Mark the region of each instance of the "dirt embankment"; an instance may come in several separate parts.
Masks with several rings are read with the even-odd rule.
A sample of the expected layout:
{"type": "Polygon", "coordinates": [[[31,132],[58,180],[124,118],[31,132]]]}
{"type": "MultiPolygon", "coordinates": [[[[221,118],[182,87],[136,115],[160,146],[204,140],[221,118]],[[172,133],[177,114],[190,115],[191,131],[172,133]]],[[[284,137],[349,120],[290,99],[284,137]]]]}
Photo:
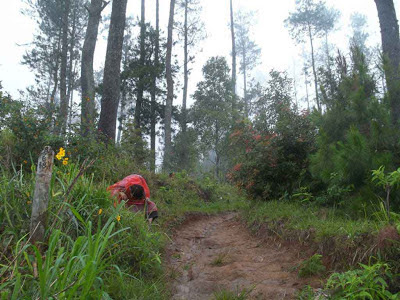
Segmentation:
{"type": "Polygon", "coordinates": [[[294,299],[297,291],[310,281],[299,279],[294,269],[302,260],[299,251],[294,248],[280,247],[270,242],[264,242],[251,235],[248,230],[238,219],[237,215],[233,213],[214,216],[198,216],[190,217],[174,232],[171,244],[167,247],[167,267],[170,273],[173,299],[214,299],[214,293],[221,291],[232,291],[238,294],[245,290],[249,291],[249,299],[294,299]]]}

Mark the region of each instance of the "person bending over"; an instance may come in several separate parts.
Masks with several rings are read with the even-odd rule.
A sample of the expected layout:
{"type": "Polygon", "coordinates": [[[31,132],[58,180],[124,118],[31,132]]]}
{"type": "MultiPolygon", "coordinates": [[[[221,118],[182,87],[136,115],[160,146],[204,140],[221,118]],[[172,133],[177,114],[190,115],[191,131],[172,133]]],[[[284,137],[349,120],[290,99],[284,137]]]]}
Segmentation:
{"type": "Polygon", "coordinates": [[[126,177],[124,179],[109,187],[107,190],[111,191],[111,195],[116,197],[118,201],[126,201],[125,206],[133,212],[145,212],[145,217],[149,222],[151,224],[153,220],[158,219],[158,210],[156,204],[150,200],[150,191],[144,178],[139,175],[134,174],[126,177]]]}

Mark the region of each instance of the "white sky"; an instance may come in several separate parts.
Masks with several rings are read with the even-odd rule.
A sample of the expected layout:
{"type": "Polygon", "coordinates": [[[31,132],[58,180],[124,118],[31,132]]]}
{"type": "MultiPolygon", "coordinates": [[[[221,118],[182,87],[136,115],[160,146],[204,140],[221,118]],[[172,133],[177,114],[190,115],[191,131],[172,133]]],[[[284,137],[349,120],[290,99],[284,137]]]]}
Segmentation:
{"type": "MultiPolygon", "coordinates": [[[[271,68],[283,71],[287,70],[292,77],[295,69],[296,76],[299,76],[303,65],[301,55],[302,46],[294,43],[283,24],[289,13],[295,9],[295,0],[268,1],[264,0],[234,0],[234,9],[243,8],[257,11],[257,20],[252,28],[253,38],[262,50],[261,59],[262,64],[251,73],[260,80],[265,80],[271,68]]],[[[35,23],[27,17],[20,14],[22,5],[20,0],[0,0],[0,77],[4,90],[10,93],[13,97],[18,97],[18,91],[33,83],[33,76],[28,69],[20,64],[25,48],[17,45],[29,43],[36,28],[35,23]]],[[[189,95],[193,94],[197,82],[202,79],[201,68],[209,57],[217,55],[225,56],[230,64],[231,60],[230,56],[231,46],[229,23],[229,0],[202,0],[203,10],[203,20],[209,37],[198,46],[203,51],[198,53],[190,80],[189,95]]],[[[349,16],[355,11],[366,15],[368,19],[370,39],[368,44],[373,45],[380,43],[379,24],[374,0],[326,0],[327,4],[340,10],[342,14],[338,31],[332,35],[330,41],[347,53],[349,31],[349,16]]],[[[160,0],[161,28],[166,31],[169,8],[169,0],[160,0]]],[[[101,66],[104,62],[106,41],[100,38],[96,52],[96,67],[101,66]]],[[[128,15],[137,16],[140,11],[140,0],[128,0],[128,15]]],[[[147,7],[146,16],[147,21],[154,21],[154,14],[155,0],[146,0],[147,7]]],[[[181,44],[177,44],[173,51],[178,54],[182,53],[181,44]]],[[[400,0],[394,0],[397,12],[400,12],[400,0]]],[[[300,97],[304,95],[303,88],[300,83],[298,87],[300,97]]],[[[175,104],[180,104],[180,95],[175,104]]],[[[239,85],[242,80],[238,73],[239,85]]],[[[308,51],[308,43],[304,47],[308,51]]],[[[176,93],[180,93],[180,86],[176,93]]],[[[178,36],[175,31],[174,38],[178,36]]],[[[241,86],[238,86],[240,92],[241,86]]]]}

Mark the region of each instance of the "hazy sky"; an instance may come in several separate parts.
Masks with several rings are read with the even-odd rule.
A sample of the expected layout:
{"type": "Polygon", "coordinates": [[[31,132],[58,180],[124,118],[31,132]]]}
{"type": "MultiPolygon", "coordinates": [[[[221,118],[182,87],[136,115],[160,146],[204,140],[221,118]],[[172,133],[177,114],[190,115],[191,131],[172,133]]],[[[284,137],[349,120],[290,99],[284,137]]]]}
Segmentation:
{"type": "MultiPolygon", "coordinates": [[[[287,70],[292,77],[295,73],[298,78],[299,99],[304,95],[304,86],[301,82],[302,56],[302,46],[308,52],[308,45],[295,45],[283,23],[290,11],[295,10],[295,0],[268,1],[264,0],[234,0],[234,9],[244,9],[256,11],[256,18],[252,30],[252,37],[262,50],[261,63],[251,74],[260,80],[265,80],[268,76],[269,69],[287,70]]],[[[4,90],[17,97],[18,91],[33,83],[33,76],[26,67],[19,64],[25,50],[23,46],[17,46],[29,43],[36,28],[35,23],[26,16],[21,15],[20,11],[23,6],[20,0],[0,0],[0,33],[1,38],[0,55],[0,77],[4,90]]],[[[218,55],[225,56],[230,64],[230,57],[231,45],[229,23],[229,0],[202,0],[203,10],[202,16],[207,32],[208,38],[199,45],[199,50],[190,80],[189,96],[194,92],[197,81],[202,80],[201,69],[208,57],[218,55]]],[[[379,24],[374,0],[326,0],[327,4],[340,10],[342,14],[338,30],[330,38],[331,42],[344,51],[348,50],[349,25],[349,17],[355,11],[366,15],[368,19],[370,39],[368,44],[373,45],[380,43],[379,24]]],[[[166,31],[169,8],[169,0],[160,0],[161,27],[166,31]]],[[[96,52],[96,66],[100,67],[104,62],[106,41],[100,38],[96,52]]],[[[140,8],[140,0],[128,0],[128,15],[138,16],[140,8]]],[[[154,14],[155,0],[146,0],[147,9],[146,14],[147,21],[154,21],[154,14]]],[[[178,43],[173,51],[178,54],[182,53],[182,46],[178,43]]],[[[397,13],[400,11],[399,0],[394,0],[397,13]]],[[[240,92],[242,79],[238,73],[239,90],[240,92]]],[[[175,103],[180,104],[180,95],[175,103]]],[[[180,93],[180,89],[175,92],[180,93]]]]}

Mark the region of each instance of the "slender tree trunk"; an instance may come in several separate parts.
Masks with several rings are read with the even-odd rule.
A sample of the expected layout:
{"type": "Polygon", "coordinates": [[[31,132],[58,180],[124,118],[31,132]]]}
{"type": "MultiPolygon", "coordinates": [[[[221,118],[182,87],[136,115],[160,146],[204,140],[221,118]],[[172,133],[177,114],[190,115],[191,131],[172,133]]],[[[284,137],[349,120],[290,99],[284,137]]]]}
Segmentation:
{"type": "Polygon", "coordinates": [[[69,132],[73,131],[71,129],[72,124],[73,106],[74,97],[73,96],[73,91],[70,95],[69,105],[69,109],[68,124],[68,128],[69,132]]]}
{"type": "Polygon", "coordinates": [[[399,27],[393,0],[375,0],[378,12],[381,31],[382,46],[384,58],[386,80],[391,109],[391,115],[392,123],[395,127],[399,125],[400,113],[400,72],[399,68],[400,58],[400,48],[399,27]]]}
{"type": "Polygon", "coordinates": [[[244,89],[244,94],[245,112],[245,117],[248,118],[249,116],[249,107],[247,97],[247,70],[246,53],[247,52],[243,51],[243,71],[244,89]]]}
{"type": "Polygon", "coordinates": [[[313,73],[314,77],[314,81],[316,97],[317,107],[320,112],[321,110],[319,98],[318,87],[318,83],[316,70],[315,63],[314,51],[313,40],[311,29],[310,25],[308,28],[309,34],[310,44],[311,48],[312,64],[313,73]]]}
{"type": "Polygon", "coordinates": [[[76,32],[77,12],[77,8],[76,3],[74,3],[73,8],[72,30],[69,48],[69,57],[68,76],[68,80],[67,101],[69,102],[68,109],[68,115],[67,122],[68,126],[65,127],[69,129],[70,131],[72,119],[73,94],[75,78],[75,67],[74,63],[75,59],[74,51],[76,38],[76,32]]]}
{"type": "Polygon", "coordinates": [[[333,74],[330,62],[330,55],[328,37],[328,32],[325,32],[325,41],[326,55],[327,61],[326,61],[329,78],[329,84],[331,96],[333,96],[334,92],[333,79],[333,74]]]}
{"type": "Polygon", "coordinates": [[[65,0],[65,4],[62,21],[63,21],[62,30],[62,46],[61,59],[60,82],[60,109],[59,113],[58,126],[56,126],[57,132],[62,135],[65,134],[68,111],[67,86],[67,70],[68,48],[69,12],[70,10],[70,0],[65,0]]]}
{"type": "Polygon", "coordinates": [[[182,123],[181,125],[182,129],[182,133],[184,134],[186,133],[187,125],[187,104],[188,82],[188,78],[189,74],[188,73],[188,17],[188,0],[185,0],[184,21],[184,83],[183,90],[182,111],[182,123]]]}
{"type": "Polygon", "coordinates": [[[184,0],[184,48],[183,46],[184,52],[184,83],[183,88],[182,111],[181,122],[182,136],[183,140],[182,141],[182,145],[183,149],[180,152],[180,164],[183,169],[186,169],[187,163],[186,159],[187,157],[187,144],[186,140],[187,122],[187,104],[188,82],[188,75],[189,77],[188,68],[188,0],[184,0]]]}
{"type": "Polygon", "coordinates": [[[76,4],[73,8],[72,27],[71,36],[69,46],[69,56],[68,77],[68,82],[67,97],[68,101],[69,101],[73,92],[74,84],[74,61],[75,59],[74,50],[76,38],[76,28],[77,14],[76,10],[77,10],[76,4]]]}
{"type": "MultiPolygon", "coordinates": [[[[230,25],[231,29],[232,49],[232,79],[233,91],[236,96],[236,46],[235,37],[234,22],[233,5],[232,0],[230,0],[230,17],[231,23],[230,25]]],[[[235,103],[234,101],[234,105],[235,107],[235,103]]]]}
{"type": "Polygon", "coordinates": [[[101,109],[98,129],[103,136],[106,142],[115,142],[117,116],[120,88],[120,74],[123,42],[125,25],[127,0],[113,0],[111,18],[108,39],[104,72],[103,83],[103,95],[101,101],[101,109]]]}
{"type": "Polygon", "coordinates": [[[50,93],[52,78],[52,70],[50,67],[48,74],[47,88],[46,99],[46,106],[49,107],[50,105],[50,93]]]}
{"type": "MultiPolygon", "coordinates": [[[[125,80],[121,82],[121,96],[119,117],[118,119],[119,123],[117,137],[116,141],[118,145],[119,144],[121,143],[122,135],[123,128],[126,117],[126,113],[125,110],[127,102],[127,84],[126,80],[125,80]]],[[[129,46],[125,48],[123,46],[123,60],[122,64],[124,65],[127,64],[129,53],[129,46]]]]}
{"type": "Polygon", "coordinates": [[[168,28],[167,48],[166,59],[166,69],[167,91],[167,95],[165,111],[165,138],[164,161],[164,169],[168,170],[170,167],[172,145],[171,136],[171,130],[172,110],[174,93],[173,88],[172,65],[172,57],[173,35],[174,13],[175,4],[175,0],[170,0],[170,10],[168,28]]]}
{"type": "Polygon", "coordinates": [[[127,99],[126,98],[126,88],[122,88],[122,93],[120,107],[120,114],[118,131],[117,138],[117,144],[120,144],[121,142],[122,133],[124,121],[125,119],[125,108],[127,99]]]}
{"type": "Polygon", "coordinates": [[[137,132],[135,133],[140,135],[141,119],[143,100],[144,86],[144,82],[143,70],[145,62],[145,35],[146,31],[145,22],[145,0],[141,0],[141,17],[140,28],[141,26],[140,35],[140,68],[141,68],[139,77],[137,97],[135,109],[135,124],[134,126],[137,132]]]}
{"type": "Polygon", "coordinates": [[[156,152],[156,146],[155,148],[156,142],[156,99],[157,81],[157,77],[159,65],[159,0],[156,0],[156,33],[155,48],[154,65],[157,70],[153,76],[151,96],[151,134],[150,132],[151,138],[151,156],[150,165],[151,171],[155,172],[156,152]]]}
{"type": "Polygon", "coordinates": [[[53,89],[51,93],[50,100],[50,105],[48,113],[48,117],[50,120],[52,128],[52,131],[54,134],[55,130],[55,124],[53,121],[53,119],[55,111],[56,103],[55,99],[57,92],[59,80],[60,55],[59,55],[61,47],[61,28],[58,33],[58,44],[54,54],[55,60],[55,65],[52,71],[53,71],[53,78],[54,84],[53,89]]]}
{"type": "Polygon", "coordinates": [[[93,127],[95,116],[95,86],[93,70],[93,65],[94,55],[97,39],[99,25],[102,11],[108,3],[101,0],[92,0],[89,8],[87,8],[89,16],[84,43],[82,50],[81,75],[81,87],[82,91],[81,108],[81,133],[83,136],[87,136],[93,127]]]}
{"type": "Polygon", "coordinates": [[[308,85],[307,74],[305,71],[304,75],[305,73],[305,81],[306,93],[307,107],[308,111],[310,111],[310,107],[309,98],[308,85]]]}
{"type": "Polygon", "coordinates": [[[297,112],[299,108],[298,105],[298,99],[297,86],[296,65],[297,64],[293,63],[293,91],[295,100],[296,110],[297,112]]]}
{"type": "Polygon", "coordinates": [[[215,132],[215,145],[216,163],[216,176],[219,180],[220,168],[220,154],[218,148],[219,150],[219,123],[217,119],[216,123],[215,132]]]}
{"type": "Polygon", "coordinates": [[[53,78],[54,84],[53,89],[51,93],[50,99],[50,103],[49,116],[51,120],[53,119],[53,115],[55,106],[55,97],[57,92],[58,84],[58,77],[59,65],[60,64],[56,63],[56,66],[53,71],[53,78]]]}

